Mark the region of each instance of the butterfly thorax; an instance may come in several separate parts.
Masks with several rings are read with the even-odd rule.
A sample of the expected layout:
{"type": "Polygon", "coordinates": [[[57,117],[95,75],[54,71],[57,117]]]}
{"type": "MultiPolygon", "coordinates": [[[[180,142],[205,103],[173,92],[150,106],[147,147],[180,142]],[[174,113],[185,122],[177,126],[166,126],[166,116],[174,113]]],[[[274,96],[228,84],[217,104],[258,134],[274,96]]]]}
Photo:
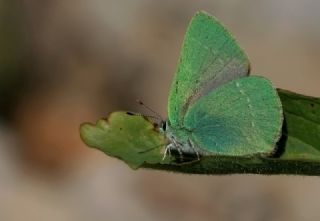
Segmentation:
{"type": "Polygon", "coordinates": [[[177,162],[182,163],[193,161],[199,159],[200,155],[199,154],[199,150],[190,138],[191,136],[191,132],[183,128],[180,128],[172,127],[168,121],[163,123],[161,128],[161,132],[164,134],[168,141],[168,145],[167,143],[166,148],[165,154],[168,154],[177,158],[177,162]]]}

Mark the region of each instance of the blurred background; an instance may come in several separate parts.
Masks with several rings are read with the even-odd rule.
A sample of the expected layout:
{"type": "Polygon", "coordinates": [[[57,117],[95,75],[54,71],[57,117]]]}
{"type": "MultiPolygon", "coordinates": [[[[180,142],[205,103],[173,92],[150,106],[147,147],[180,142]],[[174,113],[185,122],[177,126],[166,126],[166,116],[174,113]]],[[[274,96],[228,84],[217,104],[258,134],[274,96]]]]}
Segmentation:
{"type": "Polygon", "coordinates": [[[320,181],[318,177],[266,176],[249,175],[213,176],[186,175],[146,170],[133,171],[120,161],[112,159],[93,149],[88,148],[81,142],[78,131],[79,124],[85,121],[93,122],[112,111],[120,109],[146,112],[134,102],[138,97],[165,117],[168,91],[176,66],[183,36],[190,18],[198,10],[205,10],[214,15],[228,27],[238,40],[249,56],[252,64],[252,73],[268,77],[278,87],[309,95],[320,97],[319,81],[320,55],[320,1],[308,0],[271,0],[267,1],[237,0],[162,1],[150,0],[121,1],[111,0],[56,0],[52,1],[32,0],[0,0],[0,220],[11,221],[42,221],[129,220],[133,221],[166,220],[291,220],[320,220],[320,181]]]}

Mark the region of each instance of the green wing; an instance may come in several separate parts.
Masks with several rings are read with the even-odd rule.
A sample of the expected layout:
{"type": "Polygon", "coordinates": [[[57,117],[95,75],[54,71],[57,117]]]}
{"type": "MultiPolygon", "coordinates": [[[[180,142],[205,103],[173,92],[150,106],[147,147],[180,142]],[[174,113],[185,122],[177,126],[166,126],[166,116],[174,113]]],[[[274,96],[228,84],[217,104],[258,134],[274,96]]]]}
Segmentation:
{"type": "Polygon", "coordinates": [[[212,153],[222,155],[241,156],[262,153],[271,153],[281,134],[282,120],[282,108],[280,100],[276,91],[267,79],[260,77],[253,76],[235,80],[224,85],[211,92],[197,101],[189,110],[186,115],[184,125],[191,133],[192,141],[202,150],[212,153]]]}
{"type": "Polygon", "coordinates": [[[167,163],[171,159],[162,160],[165,146],[167,141],[165,137],[155,129],[154,125],[144,117],[137,115],[132,115],[125,112],[113,112],[107,120],[99,120],[95,125],[88,123],[81,124],[80,130],[81,136],[84,142],[89,146],[99,149],[108,155],[124,160],[131,168],[137,168],[143,164],[144,162],[152,164],[157,163],[167,163]]]}
{"type": "Polygon", "coordinates": [[[227,30],[213,17],[203,12],[198,12],[193,18],[186,33],[181,53],[178,67],[170,91],[168,105],[168,117],[170,122],[173,127],[178,127],[182,125],[183,119],[188,107],[198,99],[202,95],[207,93],[213,89],[229,81],[249,74],[249,62],[246,55],[239,47],[235,40],[227,30]]]}

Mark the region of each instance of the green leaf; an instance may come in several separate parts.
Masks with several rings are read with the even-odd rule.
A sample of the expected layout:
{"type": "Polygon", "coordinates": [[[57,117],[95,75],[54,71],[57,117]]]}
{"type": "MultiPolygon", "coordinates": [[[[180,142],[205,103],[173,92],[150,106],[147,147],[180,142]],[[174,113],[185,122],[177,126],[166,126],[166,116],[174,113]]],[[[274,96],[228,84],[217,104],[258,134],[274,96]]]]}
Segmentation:
{"type": "Polygon", "coordinates": [[[285,119],[283,131],[283,140],[287,139],[284,148],[284,153],[282,154],[281,159],[291,160],[295,160],[316,161],[320,162],[320,99],[306,96],[279,89],[278,91],[282,102],[284,111],[285,119]]]}
{"type": "Polygon", "coordinates": [[[87,123],[83,123],[80,128],[81,139],[90,147],[96,148],[113,157],[119,158],[128,164],[131,168],[135,169],[139,167],[144,163],[148,163],[152,164],[159,163],[168,163],[169,159],[163,160],[164,149],[162,147],[165,145],[166,141],[165,137],[159,133],[153,124],[142,116],[126,112],[114,112],[106,119],[101,119],[95,124],[87,123]]]}

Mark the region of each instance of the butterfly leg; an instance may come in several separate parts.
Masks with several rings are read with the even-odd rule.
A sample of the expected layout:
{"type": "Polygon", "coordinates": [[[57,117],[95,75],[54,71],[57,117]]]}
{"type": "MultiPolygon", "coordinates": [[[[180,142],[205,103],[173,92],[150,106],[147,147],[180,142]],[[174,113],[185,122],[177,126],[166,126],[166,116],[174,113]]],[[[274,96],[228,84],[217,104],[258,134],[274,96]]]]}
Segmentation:
{"type": "Polygon", "coordinates": [[[183,162],[184,161],[182,148],[181,148],[179,144],[178,143],[176,147],[179,154],[180,161],[183,162]]]}
{"type": "Polygon", "coordinates": [[[168,144],[165,149],[164,155],[162,159],[163,160],[165,159],[167,155],[171,156],[171,150],[177,151],[178,152],[180,161],[183,162],[183,151],[181,147],[181,144],[177,142],[174,140],[173,139],[172,143],[168,144]]]}
{"type": "Polygon", "coordinates": [[[199,152],[195,149],[194,145],[190,139],[188,139],[188,142],[193,151],[195,152],[197,157],[197,161],[201,160],[200,159],[200,155],[199,152]]]}
{"type": "Polygon", "coordinates": [[[164,161],[166,157],[169,150],[169,145],[167,145],[165,149],[164,155],[163,156],[162,161],[164,161]]]}
{"type": "Polygon", "coordinates": [[[181,165],[195,162],[200,161],[200,153],[196,150],[195,146],[190,139],[189,141],[188,139],[188,143],[182,144],[178,142],[176,142],[175,150],[179,153],[179,160],[181,160],[177,163],[181,165]],[[195,156],[196,154],[196,158],[195,156]]]}
{"type": "Polygon", "coordinates": [[[172,152],[173,150],[173,155],[177,157],[176,159],[178,164],[182,164],[195,162],[200,160],[200,155],[193,144],[190,140],[188,141],[189,151],[191,148],[192,152],[187,152],[183,150],[183,144],[182,144],[175,140],[172,140],[172,142],[166,146],[164,154],[162,160],[166,160],[165,159],[168,155],[171,156],[172,156],[172,152]],[[196,154],[196,159],[195,157],[196,154]]]}
{"type": "Polygon", "coordinates": [[[171,143],[166,146],[164,154],[162,160],[166,160],[165,159],[167,155],[171,156],[171,149],[173,146],[173,144],[171,143]]]}

